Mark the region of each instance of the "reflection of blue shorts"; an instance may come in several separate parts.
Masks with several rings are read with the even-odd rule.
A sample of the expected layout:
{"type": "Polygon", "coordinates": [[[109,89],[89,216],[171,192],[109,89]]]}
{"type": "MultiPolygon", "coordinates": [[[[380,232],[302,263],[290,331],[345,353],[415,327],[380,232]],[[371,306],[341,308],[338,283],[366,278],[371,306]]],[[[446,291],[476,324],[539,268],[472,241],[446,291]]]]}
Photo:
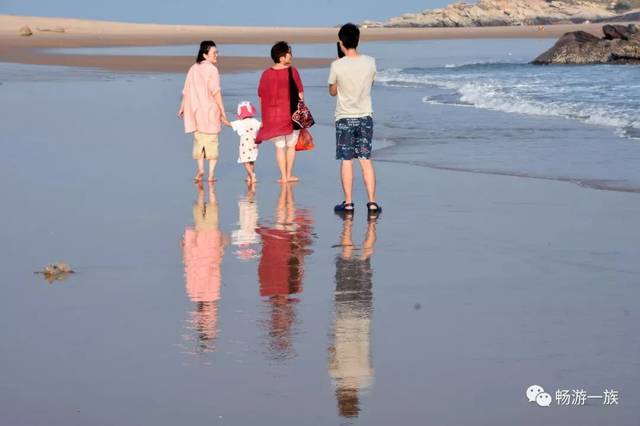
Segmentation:
{"type": "Polygon", "coordinates": [[[350,160],[357,158],[369,159],[371,155],[373,130],[373,120],[371,116],[366,117],[352,118],[344,118],[336,121],[336,158],[339,160],[350,160]]]}

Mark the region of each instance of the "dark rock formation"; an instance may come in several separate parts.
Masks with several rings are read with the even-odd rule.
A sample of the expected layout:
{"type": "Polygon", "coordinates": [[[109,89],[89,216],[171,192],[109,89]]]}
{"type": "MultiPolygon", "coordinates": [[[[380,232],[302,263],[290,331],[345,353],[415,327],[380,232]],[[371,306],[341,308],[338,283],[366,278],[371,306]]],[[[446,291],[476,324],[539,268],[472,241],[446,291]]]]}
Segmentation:
{"type": "Polygon", "coordinates": [[[599,38],[591,34],[581,31],[565,33],[553,47],[535,59],[533,64],[640,64],[640,32],[635,25],[624,26],[618,25],[607,25],[603,27],[605,38],[599,38]]]}
{"type": "Polygon", "coordinates": [[[625,40],[629,40],[629,38],[633,33],[637,32],[637,28],[633,25],[626,26],[622,25],[604,25],[603,28],[603,32],[605,36],[605,39],[609,40],[620,39],[625,40]]]}
{"type": "Polygon", "coordinates": [[[633,12],[622,15],[613,17],[598,19],[591,21],[595,23],[618,22],[627,22],[640,21],[640,12],[633,12]]]}

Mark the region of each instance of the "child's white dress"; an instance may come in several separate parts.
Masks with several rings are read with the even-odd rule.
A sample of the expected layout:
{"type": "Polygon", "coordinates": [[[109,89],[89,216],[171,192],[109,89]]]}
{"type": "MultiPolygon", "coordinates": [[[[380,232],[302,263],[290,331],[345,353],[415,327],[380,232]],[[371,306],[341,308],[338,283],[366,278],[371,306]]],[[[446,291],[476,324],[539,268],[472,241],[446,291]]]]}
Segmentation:
{"type": "Polygon", "coordinates": [[[256,202],[245,197],[238,202],[239,212],[239,229],[232,231],[232,245],[238,246],[235,252],[236,256],[242,260],[248,260],[256,257],[259,252],[259,245],[260,239],[259,234],[255,231],[258,227],[258,210],[256,202]]]}
{"type": "Polygon", "coordinates": [[[258,155],[258,147],[255,143],[256,136],[261,126],[261,122],[254,118],[246,118],[242,120],[236,120],[231,123],[232,128],[240,137],[239,152],[238,163],[255,162],[258,155]]]}

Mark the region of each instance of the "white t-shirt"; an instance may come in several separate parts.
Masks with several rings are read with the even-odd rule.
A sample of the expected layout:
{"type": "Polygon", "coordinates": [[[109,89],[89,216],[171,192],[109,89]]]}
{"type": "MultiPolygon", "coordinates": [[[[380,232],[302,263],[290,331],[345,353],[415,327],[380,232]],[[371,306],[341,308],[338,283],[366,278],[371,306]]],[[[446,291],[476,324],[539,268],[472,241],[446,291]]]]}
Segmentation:
{"type": "Polygon", "coordinates": [[[337,99],[335,115],[336,120],[344,118],[356,118],[370,116],[373,114],[371,95],[371,90],[376,74],[376,66],[375,59],[366,55],[360,55],[354,58],[346,57],[334,61],[331,65],[328,84],[337,84],[337,99]]]}

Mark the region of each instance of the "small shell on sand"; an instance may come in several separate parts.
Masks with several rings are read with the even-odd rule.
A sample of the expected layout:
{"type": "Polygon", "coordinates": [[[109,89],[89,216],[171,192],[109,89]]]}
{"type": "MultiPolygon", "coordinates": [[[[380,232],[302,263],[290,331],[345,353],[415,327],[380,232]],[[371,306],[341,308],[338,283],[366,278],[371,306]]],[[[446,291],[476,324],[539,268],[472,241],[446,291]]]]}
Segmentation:
{"type": "Polygon", "coordinates": [[[33,33],[29,26],[25,25],[18,30],[18,34],[21,36],[29,36],[33,35],[33,33]]]}
{"type": "Polygon", "coordinates": [[[58,262],[51,264],[47,265],[41,272],[36,272],[43,274],[46,280],[50,283],[54,281],[58,281],[63,280],[67,277],[74,272],[68,264],[64,262],[58,262]]]}

